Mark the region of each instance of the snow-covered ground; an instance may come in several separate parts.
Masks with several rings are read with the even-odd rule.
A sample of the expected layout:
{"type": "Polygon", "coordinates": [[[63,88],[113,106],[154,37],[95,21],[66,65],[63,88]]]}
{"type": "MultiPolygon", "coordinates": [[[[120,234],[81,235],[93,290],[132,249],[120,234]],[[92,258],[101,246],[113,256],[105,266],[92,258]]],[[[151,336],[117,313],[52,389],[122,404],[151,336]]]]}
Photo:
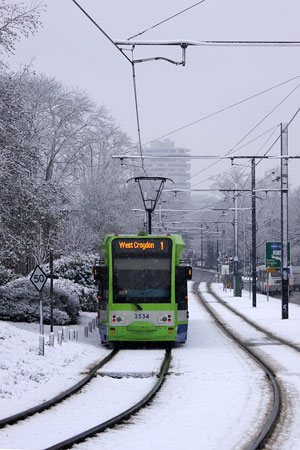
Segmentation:
{"type": "Polygon", "coordinates": [[[230,303],[231,305],[250,319],[257,323],[263,328],[271,331],[280,337],[285,338],[296,344],[300,344],[300,306],[293,303],[289,303],[289,319],[281,320],[281,299],[270,297],[268,302],[267,296],[262,294],[257,294],[257,306],[253,308],[252,304],[251,293],[245,290],[243,292],[242,297],[233,297],[233,291],[227,290],[227,292],[223,292],[223,285],[220,283],[215,283],[213,286],[214,291],[222,298],[230,303]]]}
{"type": "MultiPolygon", "coordinates": [[[[64,342],[61,346],[57,344],[57,335],[54,347],[47,345],[49,327],[45,325],[45,356],[39,356],[39,324],[13,323],[0,321],[0,419],[24,410],[53,397],[77,382],[83,377],[83,372],[87,371],[89,367],[101,360],[109,352],[99,344],[99,334],[97,329],[86,338],[84,336],[84,326],[96,314],[85,314],[82,318],[82,324],[78,326],[79,342],[70,341],[64,342]]],[[[55,327],[55,333],[62,328],[55,327]]]]}
{"type": "MultiPolygon", "coordinates": [[[[173,349],[170,373],[165,383],[149,407],[137,414],[128,422],[74,447],[83,450],[96,449],[107,450],[113,448],[148,450],[155,448],[176,449],[186,446],[190,449],[239,449],[255,436],[269,406],[270,389],[261,370],[238,349],[213,325],[193,294],[189,291],[190,311],[189,337],[186,344],[173,349]]],[[[44,356],[39,356],[37,328],[30,332],[31,325],[13,324],[0,321],[0,413],[2,417],[18,412],[53,396],[78,380],[86,369],[101,359],[109,352],[100,345],[97,330],[86,339],[80,329],[81,342],[65,342],[61,347],[56,344],[54,348],[46,346],[44,356]]],[[[233,298],[230,291],[224,293],[219,285],[215,285],[216,292],[243,313],[270,330],[299,343],[300,339],[300,306],[290,304],[290,320],[281,321],[281,308],[279,299],[271,299],[268,303],[265,296],[258,295],[257,308],[252,308],[248,292],[241,298],[233,298]]],[[[114,396],[115,383],[124,383],[123,399],[119,402],[125,405],[136,402],[136,393],[141,380],[134,378],[108,381],[103,377],[97,377],[98,382],[105,382],[106,390],[105,395],[95,393],[90,397],[109,414],[113,415],[118,397],[114,396]]],[[[21,422],[20,435],[14,443],[9,436],[10,427],[0,430],[0,449],[32,449],[30,443],[18,445],[22,441],[21,434],[26,432],[26,422],[21,422]]],[[[71,435],[78,432],[78,410],[75,421],[71,411],[65,411],[63,425],[71,435]]],[[[300,365],[295,357],[294,367],[289,367],[294,373],[285,373],[285,378],[299,373],[300,365]]],[[[149,361],[140,357],[145,371],[149,371],[149,361]]],[[[42,435],[46,430],[37,426],[36,433],[42,435]]],[[[285,449],[298,449],[287,441],[285,449]]],[[[135,372],[128,356],[129,371],[135,372]]]]}

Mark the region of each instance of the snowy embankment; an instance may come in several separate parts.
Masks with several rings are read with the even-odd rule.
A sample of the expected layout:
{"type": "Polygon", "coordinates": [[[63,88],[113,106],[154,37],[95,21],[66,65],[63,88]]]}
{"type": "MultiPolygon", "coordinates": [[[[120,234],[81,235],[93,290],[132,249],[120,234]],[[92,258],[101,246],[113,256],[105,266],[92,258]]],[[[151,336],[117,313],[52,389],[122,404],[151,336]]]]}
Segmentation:
{"type": "Polygon", "coordinates": [[[282,338],[286,339],[296,344],[300,344],[300,306],[293,303],[289,303],[289,319],[281,320],[281,299],[270,297],[268,302],[267,296],[262,294],[257,294],[256,308],[252,306],[251,292],[243,290],[242,297],[233,297],[233,291],[228,290],[224,292],[222,283],[215,283],[212,286],[214,292],[238,311],[243,314],[248,318],[258,324],[263,328],[282,338]]]}
{"type": "MultiPolygon", "coordinates": [[[[108,351],[100,345],[98,331],[96,330],[87,338],[83,338],[84,330],[83,325],[78,327],[80,342],[66,341],[60,346],[55,338],[55,347],[45,345],[45,356],[40,356],[38,350],[39,342],[38,333],[39,325],[35,324],[11,323],[0,321],[0,419],[24,410],[53,397],[77,382],[84,376],[84,372],[106,355],[108,351]]],[[[83,320],[88,320],[88,315],[84,315],[83,320]]],[[[49,341],[46,334],[46,343],[49,341]]],[[[95,318],[95,313],[91,316],[95,318]]],[[[56,332],[59,327],[55,327],[56,332]]],[[[48,325],[45,330],[49,329],[48,325]]]]}

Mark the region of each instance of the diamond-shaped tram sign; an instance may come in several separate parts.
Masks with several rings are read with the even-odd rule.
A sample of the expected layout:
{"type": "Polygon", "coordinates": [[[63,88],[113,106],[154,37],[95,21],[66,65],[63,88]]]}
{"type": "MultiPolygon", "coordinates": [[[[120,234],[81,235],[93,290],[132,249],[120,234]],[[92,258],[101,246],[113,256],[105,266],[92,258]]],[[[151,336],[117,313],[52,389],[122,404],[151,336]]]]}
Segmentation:
{"type": "Polygon", "coordinates": [[[37,265],[34,270],[30,278],[30,280],[36,288],[40,292],[43,288],[47,280],[47,276],[39,266],[37,265]]]}

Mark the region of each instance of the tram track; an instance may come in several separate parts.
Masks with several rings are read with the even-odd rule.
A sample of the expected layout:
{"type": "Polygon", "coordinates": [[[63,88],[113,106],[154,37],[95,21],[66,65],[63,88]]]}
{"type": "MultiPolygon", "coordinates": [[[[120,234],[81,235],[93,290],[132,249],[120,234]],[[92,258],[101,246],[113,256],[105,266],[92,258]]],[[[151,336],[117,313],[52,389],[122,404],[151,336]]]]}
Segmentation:
{"type": "Polygon", "coordinates": [[[206,291],[209,296],[205,302],[208,306],[216,312],[221,322],[226,323],[228,330],[243,342],[247,348],[264,362],[271,370],[274,375],[279,387],[280,400],[279,411],[277,417],[259,448],[271,449],[294,448],[298,448],[299,436],[299,429],[298,418],[300,391],[299,380],[300,373],[295,367],[295,358],[299,357],[300,346],[291,341],[263,328],[258,324],[250,319],[226,301],[222,299],[213,286],[213,278],[209,277],[206,281],[207,285],[206,291]]]}
{"type": "Polygon", "coordinates": [[[165,356],[160,368],[157,381],[149,392],[138,402],[131,407],[127,409],[123,412],[106,421],[99,424],[87,430],[49,447],[43,450],[55,450],[68,449],[73,445],[82,442],[88,438],[92,437],[97,434],[104,431],[108,428],[110,428],[127,420],[134,414],[144,407],[148,405],[156,394],[162,385],[165,379],[170,364],[171,358],[171,349],[166,349],[165,356]]]}
{"type": "Polygon", "coordinates": [[[297,345],[285,339],[280,337],[269,331],[261,327],[256,323],[250,320],[249,318],[232,307],[220,297],[217,293],[212,290],[211,286],[211,282],[207,284],[208,292],[217,299],[217,301],[233,313],[235,314],[247,323],[258,331],[265,334],[269,338],[291,348],[297,352],[300,353],[300,347],[297,345]]]}
{"type": "Polygon", "coordinates": [[[90,382],[97,372],[100,369],[112,359],[119,351],[115,349],[104,358],[89,370],[87,375],[71,387],[52,398],[35,406],[0,420],[0,429],[8,425],[13,425],[22,420],[24,420],[37,413],[40,413],[58,404],[66,399],[71,396],[75,394],[81,389],[88,383],[90,382]]]}
{"type": "MultiPolygon", "coordinates": [[[[4,438],[12,441],[19,438],[20,429],[14,429],[14,426],[23,426],[22,432],[26,434],[26,448],[50,450],[71,448],[75,444],[79,443],[103,431],[127,420],[140,409],[148,405],[152,400],[164,382],[171,360],[171,349],[167,348],[158,360],[158,354],[154,352],[153,361],[147,355],[148,365],[154,363],[157,369],[143,372],[143,368],[139,371],[125,373],[116,371],[103,371],[105,364],[113,362],[112,366],[118,367],[119,356],[122,362],[123,349],[115,349],[105,358],[92,369],[86,377],[78,383],[68,390],[51,400],[21,413],[2,420],[2,428],[6,425],[13,425],[5,428],[4,432],[13,437],[6,437],[4,438]],[[51,422],[55,415],[55,422],[64,422],[59,417],[65,417],[64,409],[69,408],[70,414],[74,413],[74,421],[76,424],[76,403],[82,405],[82,414],[87,417],[89,412],[85,410],[84,405],[86,394],[94,396],[98,390],[97,386],[103,386],[104,378],[111,379],[125,378],[129,379],[131,377],[146,378],[150,379],[140,391],[140,399],[136,401],[139,396],[138,392],[133,395],[132,406],[124,408],[124,411],[114,415],[115,410],[108,410],[106,415],[110,413],[112,417],[108,419],[100,421],[95,426],[95,417],[99,416],[91,413],[91,418],[80,425],[81,431],[73,434],[74,429],[68,433],[65,429],[60,433],[49,433],[48,427],[45,423],[51,422]],[[38,426],[45,427],[45,440],[37,444],[36,437],[31,441],[30,432],[34,437],[34,430],[38,426]],[[86,386],[93,377],[94,379],[94,386],[86,386]],[[73,402],[70,409],[64,400],[73,402]],[[34,413],[43,411],[49,409],[40,416],[34,413]],[[57,437],[57,442],[53,444],[53,437],[57,437]],[[26,422],[35,420],[35,425],[26,422]],[[20,420],[28,418],[19,425],[20,420]],[[151,380],[155,377],[157,378],[154,383],[151,380]],[[117,361],[113,358],[118,354],[117,361]],[[71,399],[66,399],[76,393],[71,399]],[[87,426],[87,422],[94,426],[87,426]],[[27,436],[27,429],[29,426],[29,431],[27,436]],[[42,419],[43,414],[47,415],[42,419]],[[63,435],[64,439],[59,440],[63,435]],[[80,389],[86,385],[85,389],[80,389]],[[49,411],[53,416],[49,416],[49,411]],[[56,408],[60,408],[59,412],[56,408]]],[[[122,398],[122,387],[118,391],[113,391],[112,395],[117,398],[122,398]]],[[[17,448],[23,448],[19,441],[16,441],[17,448]]],[[[107,408],[106,402],[104,401],[102,408],[107,408]]],[[[132,356],[139,352],[133,351],[132,356]]],[[[134,366],[138,365],[133,360],[134,366]]],[[[126,360],[126,356],[123,356],[123,360],[126,360]]],[[[103,400],[100,393],[100,399],[103,400]]],[[[142,366],[146,366],[143,362],[142,366]]]]}
{"type": "MultiPolygon", "coordinates": [[[[273,394],[273,403],[270,414],[262,426],[260,431],[252,442],[246,446],[247,450],[257,450],[262,448],[271,435],[276,426],[280,414],[282,402],[282,397],[281,388],[276,378],[276,375],[271,366],[263,360],[263,358],[257,354],[235,333],[233,333],[219,315],[208,304],[200,290],[196,288],[196,284],[194,284],[194,293],[199,299],[202,305],[209,314],[225,334],[231,338],[246,354],[253,359],[258,366],[263,370],[271,386],[273,394]]],[[[222,299],[215,295],[213,291],[209,288],[209,293],[219,302],[224,306],[222,299]]],[[[229,308],[231,312],[235,314],[235,311],[231,308],[229,308]]],[[[265,332],[261,328],[259,332],[265,332]]],[[[210,281],[207,285],[211,285],[210,281]]],[[[246,322],[251,325],[249,322],[246,322]]]]}

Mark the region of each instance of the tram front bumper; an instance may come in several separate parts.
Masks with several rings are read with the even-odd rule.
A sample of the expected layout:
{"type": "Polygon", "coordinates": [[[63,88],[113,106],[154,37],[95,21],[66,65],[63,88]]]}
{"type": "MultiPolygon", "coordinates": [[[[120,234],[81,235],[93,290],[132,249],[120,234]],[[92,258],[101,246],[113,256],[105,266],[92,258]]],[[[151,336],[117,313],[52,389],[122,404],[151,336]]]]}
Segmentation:
{"type": "Polygon", "coordinates": [[[175,341],[177,333],[176,327],[172,326],[157,326],[150,322],[134,322],[127,326],[115,326],[117,327],[109,326],[108,329],[108,340],[111,341],[165,341],[175,341]]]}

